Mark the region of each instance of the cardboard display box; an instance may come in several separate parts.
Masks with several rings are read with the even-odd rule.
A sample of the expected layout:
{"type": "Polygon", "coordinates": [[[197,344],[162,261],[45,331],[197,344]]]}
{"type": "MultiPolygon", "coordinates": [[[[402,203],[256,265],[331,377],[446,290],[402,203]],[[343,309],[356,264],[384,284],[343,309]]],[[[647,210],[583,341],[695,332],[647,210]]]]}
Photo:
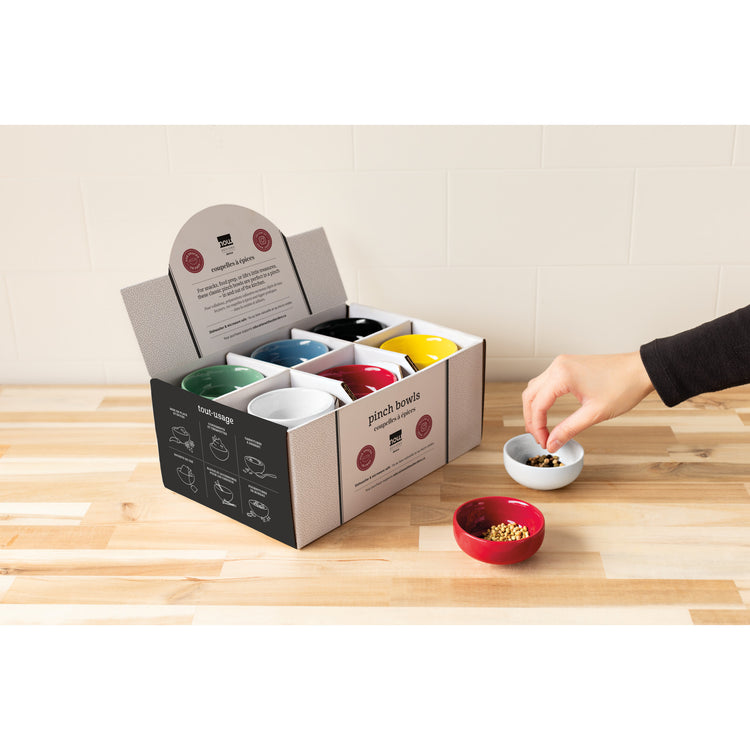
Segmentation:
{"type": "Polygon", "coordinates": [[[286,238],[267,218],[240,206],[221,205],[207,208],[192,217],[179,232],[173,246],[167,275],[121,290],[149,374],[163,485],[291,546],[299,549],[479,444],[481,439],[484,393],[485,341],[481,338],[424,321],[357,304],[349,304],[323,228],[286,238]],[[325,389],[339,399],[338,409],[292,430],[246,412],[249,401],[261,393],[290,385],[325,389]],[[265,374],[264,379],[211,401],[180,388],[181,379],[196,368],[222,364],[244,364],[265,374]],[[404,377],[388,386],[355,401],[340,383],[314,374],[341,364],[398,364],[404,377]],[[418,372],[408,357],[378,348],[382,342],[410,332],[444,336],[458,344],[458,352],[418,372]],[[248,354],[265,342],[288,338],[313,338],[328,344],[329,352],[290,369],[251,359],[248,354]],[[367,317],[380,321],[386,328],[355,343],[310,333],[314,325],[340,317],[367,317]]]}

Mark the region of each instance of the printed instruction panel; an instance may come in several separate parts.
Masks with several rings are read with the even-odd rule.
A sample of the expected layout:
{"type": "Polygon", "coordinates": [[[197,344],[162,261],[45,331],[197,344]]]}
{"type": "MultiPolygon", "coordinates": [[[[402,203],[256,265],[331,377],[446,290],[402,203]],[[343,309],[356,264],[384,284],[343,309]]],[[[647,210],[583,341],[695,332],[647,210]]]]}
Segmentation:
{"type": "Polygon", "coordinates": [[[178,389],[158,380],[152,380],[152,391],[163,480],[166,487],[257,529],[291,546],[295,545],[287,460],[286,431],[276,425],[178,389]]]}
{"type": "Polygon", "coordinates": [[[342,518],[345,522],[446,463],[447,443],[447,363],[440,363],[421,371],[418,378],[408,378],[347,406],[339,411],[339,444],[342,518]]]}
{"type": "Polygon", "coordinates": [[[263,331],[282,327],[286,322],[299,320],[310,313],[306,302],[283,235],[271,222],[255,212],[239,206],[219,205],[201,211],[188,221],[177,236],[170,258],[169,270],[201,356],[229,350],[234,343],[259,336],[263,331]]]}

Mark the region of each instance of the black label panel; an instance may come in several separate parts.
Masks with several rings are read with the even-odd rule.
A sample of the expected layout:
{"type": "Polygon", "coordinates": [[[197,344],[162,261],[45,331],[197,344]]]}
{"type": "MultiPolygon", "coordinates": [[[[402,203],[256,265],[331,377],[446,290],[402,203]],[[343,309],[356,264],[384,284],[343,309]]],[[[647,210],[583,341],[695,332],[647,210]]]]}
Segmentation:
{"type": "Polygon", "coordinates": [[[215,510],[286,544],[296,546],[291,504],[286,429],[276,424],[201,397],[157,379],[151,379],[153,408],[163,483],[165,487],[215,510]]]}

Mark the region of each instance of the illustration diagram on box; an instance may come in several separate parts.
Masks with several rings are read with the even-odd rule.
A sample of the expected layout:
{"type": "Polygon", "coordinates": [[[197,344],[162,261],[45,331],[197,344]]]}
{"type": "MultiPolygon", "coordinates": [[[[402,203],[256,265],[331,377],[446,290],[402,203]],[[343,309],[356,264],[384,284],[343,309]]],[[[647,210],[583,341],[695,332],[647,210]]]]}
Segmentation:
{"type": "Polygon", "coordinates": [[[276,479],[277,475],[266,471],[266,468],[264,462],[253,456],[245,455],[244,459],[246,466],[243,470],[244,473],[250,474],[260,479],[276,479]]]}
{"type": "Polygon", "coordinates": [[[213,487],[214,491],[223,504],[234,506],[233,500],[234,494],[231,489],[225,486],[218,479],[214,482],[213,487]]]}
{"type": "Polygon", "coordinates": [[[255,517],[265,523],[271,521],[270,510],[264,503],[254,499],[250,499],[248,502],[251,507],[249,509],[246,515],[249,517],[255,517]]]}
{"type": "Polygon", "coordinates": [[[193,493],[197,493],[198,489],[195,483],[196,479],[195,475],[191,468],[185,464],[183,464],[177,469],[177,473],[181,481],[189,487],[193,493]]]}
{"type": "Polygon", "coordinates": [[[230,454],[228,449],[218,435],[213,435],[209,445],[211,451],[215,458],[221,461],[225,461],[228,459],[230,454]]]}
{"type": "Polygon", "coordinates": [[[191,453],[193,453],[195,447],[195,443],[191,438],[187,430],[182,426],[174,426],[171,428],[172,434],[169,439],[169,443],[175,443],[183,446],[191,453]]]}

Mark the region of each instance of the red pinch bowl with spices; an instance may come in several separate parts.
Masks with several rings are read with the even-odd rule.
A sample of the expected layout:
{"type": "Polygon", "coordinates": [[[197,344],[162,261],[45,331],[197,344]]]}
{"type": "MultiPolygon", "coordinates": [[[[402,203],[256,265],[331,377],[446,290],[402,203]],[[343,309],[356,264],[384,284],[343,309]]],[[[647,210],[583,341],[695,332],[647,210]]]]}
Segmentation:
{"type": "Polygon", "coordinates": [[[541,546],[545,536],[545,520],[540,510],[529,503],[515,498],[496,496],[491,496],[469,500],[458,507],[454,513],[453,521],[454,536],[458,545],[466,554],[482,562],[493,564],[511,564],[524,561],[536,553],[541,546]],[[483,535],[490,527],[511,521],[528,528],[529,536],[523,539],[504,541],[493,541],[482,539],[483,535]]]}

